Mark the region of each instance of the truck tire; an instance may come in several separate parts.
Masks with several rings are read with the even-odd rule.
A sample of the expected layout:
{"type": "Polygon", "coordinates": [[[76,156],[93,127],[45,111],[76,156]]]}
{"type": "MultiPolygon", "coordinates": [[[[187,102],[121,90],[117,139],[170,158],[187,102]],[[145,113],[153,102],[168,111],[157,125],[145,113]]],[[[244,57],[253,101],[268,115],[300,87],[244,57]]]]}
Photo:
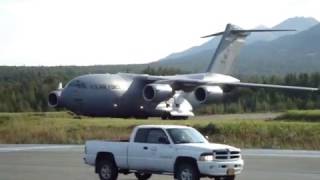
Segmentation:
{"type": "Polygon", "coordinates": [[[176,176],[178,180],[199,180],[200,178],[199,173],[197,169],[194,164],[190,163],[182,163],[180,164],[179,164],[177,169],[176,176]]]}
{"type": "Polygon", "coordinates": [[[116,180],[118,176],[118,169],[115,164],[113,160],[107,159],[103,159],[98,162],[98,173],[101,180],[116,180]]]}
{"type": "Polygon", "coordinates": [[[139,180],[145,180],[149,179],[152,175],[153,174],[147,173],[142,173],[136,172],[138,173],[135,173],[136,178],[139,180]]]}
{"type": "Polygon", "coordinates": [[[226,180],[235,180],[235,176],[234,175],[232,176],[228,176],[227,175],[226,180]]]}
{"type": "Polygon", "coordinates": [[[216,177],[213,179],[218,180],[235,180],[235,176],[224,176],[220,177],[216,177]]]}

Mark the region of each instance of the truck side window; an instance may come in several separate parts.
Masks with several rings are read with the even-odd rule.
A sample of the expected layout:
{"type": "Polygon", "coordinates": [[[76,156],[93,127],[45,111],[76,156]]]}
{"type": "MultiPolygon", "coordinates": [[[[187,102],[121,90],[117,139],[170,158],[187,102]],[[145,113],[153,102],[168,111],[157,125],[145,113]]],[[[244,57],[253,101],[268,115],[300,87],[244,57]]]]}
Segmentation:
{"type": "Polygon", "coordinates": [[[163,130],[161,129],[150,129],[150,130],[147,137],[147,143],[163,144],[160,142],[159,141],[160,138],[164,138],[167,139],[167,137],[163,130]]]}
{"type": "Polygon", "coordinates": [[[168,139],[166,135],[162,129],[154,128],[142,128],[137,130],[136,135],[134,141],[134,142],[139,143],[148,143],[159,144],[163,144],[163,142],[159,142],[159,139],[162,138],[166,139],[168,142],[168,139]]]}
{"type": "Polygon", "coordinates": [[[134,141],[134,142],[141,143],[145,143],[147,139],[147,136],[149,132],[149,129],[143,128],[139,129],[138,129],[136,133],[136,135],[134,141]]]}

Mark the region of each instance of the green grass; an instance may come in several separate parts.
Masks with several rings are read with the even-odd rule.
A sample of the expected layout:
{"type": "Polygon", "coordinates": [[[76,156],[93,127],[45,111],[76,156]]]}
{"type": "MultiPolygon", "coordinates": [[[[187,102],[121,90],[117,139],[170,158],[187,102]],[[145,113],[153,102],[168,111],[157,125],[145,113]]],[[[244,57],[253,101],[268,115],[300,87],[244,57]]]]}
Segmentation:
{"type": "Polygon", "coordinates": [[[298,110],[290,110],[292,111],[288,111],[277,118],[275,119],[277,120],[290,121],[294,121],[311,122],[320,122],[320,110],[302,110],[304,111],[298,110]]]}
{"type": "MultiPolygon", "coordinates": [[[[67,113],[61,112],[56,112],[52,113],[0,113],[0,143],[27,143],[60,144],[81,144],[90,139],[112,140],[127,139],[134,126],[144,124],[179,124],[192,126],[196,128],[205,135],[209,136],[211,142],[224,143],[243,148],[275,148],[298,149],[320,149],[320,122],[300,122],[278,121],[274,120],[270,121],[258,120],[215,120],[217,119],[197,120],[198,119],[183,121],[165,121],[158,119],[141,120],[127,119],[95,118],[84,117],[80,119],[75,119],[67,113]]],[[[310,111],[297,111],[298,114],[310,114],[310,111]]],[[[296,118],[294,115],[292,118],[296,118]]]]}

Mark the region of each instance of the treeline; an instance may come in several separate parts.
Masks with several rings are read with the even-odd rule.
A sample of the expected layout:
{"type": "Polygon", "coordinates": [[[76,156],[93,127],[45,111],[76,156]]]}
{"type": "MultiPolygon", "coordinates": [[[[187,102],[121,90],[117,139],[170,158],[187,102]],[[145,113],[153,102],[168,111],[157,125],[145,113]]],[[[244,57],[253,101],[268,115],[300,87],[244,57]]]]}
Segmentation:
{"type": "Polygon", "coordinates": [[[162,67],[155,68],[153,67],[148,66],[140,72],[143,74],[156,75],[169,75],[186,74],[190,72],[187,71],[183,71],[179,69],[176,68],[162,67]]]}
{"type": "Polygon", "coordinates": [[[83,74],[106,73],[115,73],[119,72],[136,73],[157,74],[161,75],[183,73],[183,72],[177,69],[169,68],[154,68],[144,65],[110,65],[104,66],[98,65],[96,66],[66,66],[44,67],[25,67],[21,66],[17,67],[9,66],[0,66],[0,112],[19,112],[42,111],[52,111],[53,109],[48,107],[47,102],[47,97],[49,92],[57,88],[60,81],[64,85],[73,78],[83,74]]]}
{"type": "MultiPolygon", "coordinates": [[[[47,104],[47,96],[50,91],[56,89],[60,81],[65,84],[73,78],[79,75],[91,73],[114,73],[119,71],[126,72],[131,72],[156,75],[171,75],[188,73],[179,69],[171,68],[157,68],[146,66],[137,65],[135,66],[90,66],[86,67],[72,66],[50,67],[10,67],[4,66],[0,67],[0,112],[15,112],[38,111],[52,111],[47,104]]],[[[280,111],[290,109],[307,109],[320,108],[320,100],[315,93],[297,92],[287,92],[275,90],[255,89],[257,90],[245,89],[241,89],[233,93],[233,95],[221,102],[201,108],[196,112],[209,114],[216,113],[232,113],[251,112],[274,111],[280,111]]],[[[289,74],[285,76],[262,76],[240,77],[242,81],[261,83],[306,86],[317,87],[320,85],[320,73],[313,73],[311,74],[289,74]]]]}
{"type": "MultiPolygon", "coordinates": [[[[320,100],[319,93],[313,93],[304,91],[300,91],[267,89],[255,89],[241,88],[232,94],[222,102],[212,104],[212,105],[203,107],[198,110],[198,113],[203,114],[228,113],[260,112],[276,112],[288,110],[293,109],[320,109],[320,100]]],[[[304,73],[300,74],[290,74],[283,76],[258,76],[244,77],[240,80],[245,81],[257,83],[286,85],[295,86],[319,87],[320,83],[320,73],[315,73],[307,74],[304,73]]]]}

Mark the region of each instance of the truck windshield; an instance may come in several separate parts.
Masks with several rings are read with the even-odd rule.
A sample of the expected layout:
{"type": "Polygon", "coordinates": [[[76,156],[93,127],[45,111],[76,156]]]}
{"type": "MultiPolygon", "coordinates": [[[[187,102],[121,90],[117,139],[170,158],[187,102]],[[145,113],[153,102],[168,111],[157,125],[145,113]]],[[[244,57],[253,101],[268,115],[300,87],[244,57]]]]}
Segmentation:
{"type": "Polygon", "coordinates": [[[175,144],[190,143],[205,143],[206,141],[204,137],[197,131],[195,129],[189,128],[171,128],[167,130],[171,138],[174,142],[175,144]]]}

